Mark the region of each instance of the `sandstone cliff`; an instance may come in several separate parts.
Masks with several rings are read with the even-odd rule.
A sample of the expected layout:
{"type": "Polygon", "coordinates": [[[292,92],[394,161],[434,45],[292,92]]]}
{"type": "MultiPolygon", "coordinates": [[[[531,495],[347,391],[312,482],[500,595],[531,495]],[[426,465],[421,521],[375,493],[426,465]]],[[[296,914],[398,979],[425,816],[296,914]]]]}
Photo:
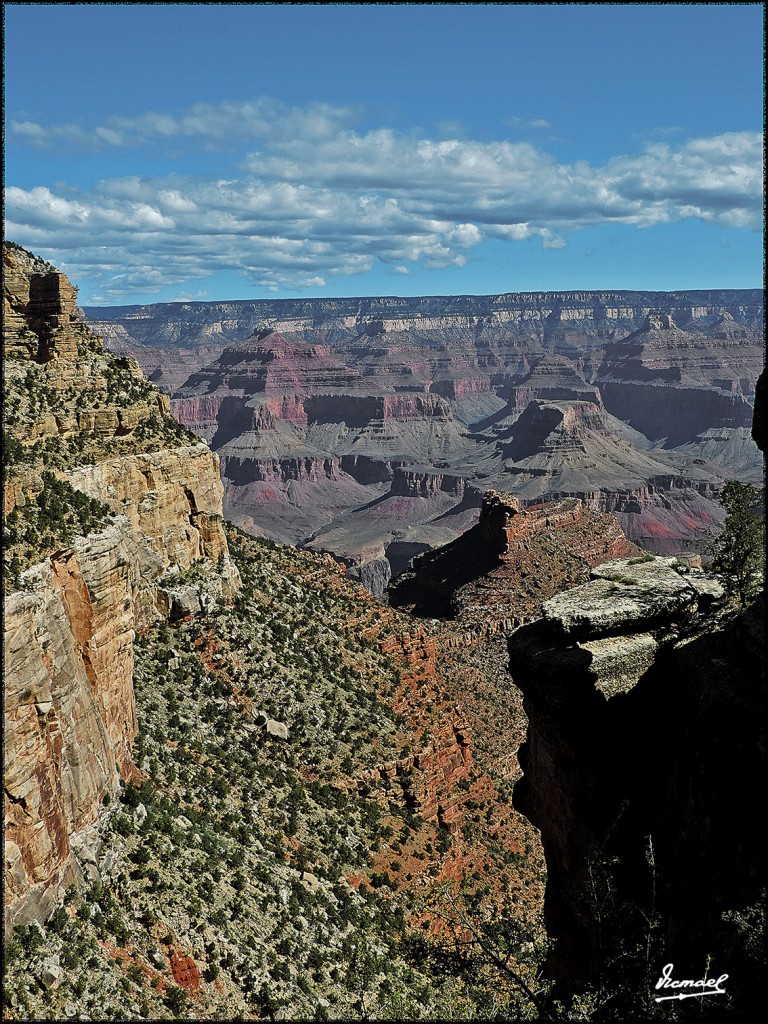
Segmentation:
{"type": "Polygon", "coordinates": [[[61,889],[82,878],[78,860],[72,856],[73,839],[94,823],[105,797],[114,796],[121,780],[132,776],[131,746],[137,731],[133,689],[134,608],[139,586],[136,540],[124,521],[83,539],[24,574],[25,589],[8,596],[4,612],[5,798],[6,909],[13,921],[44,918],[57,900],[61,889]]]}
{"type": "Polygon", "coordinates": [[[130,750],[137,730],[133,690],[133,644],[136,631],[168,615],[179,600],[173,574],[199,563],[206,592],[231,597],[238,583],[223,530],[218,457],[169,418],[167,399],[143,378],[135,363],[108,354],[77,313],[75,290],[66,277],[24,250],[10,244],[4,248],[4,332],[5,692],[6,920],[44,918],[65,886],[82,878],[82,865],[94,858],[95,827],[103,804],[135,771],[130,750]]]}

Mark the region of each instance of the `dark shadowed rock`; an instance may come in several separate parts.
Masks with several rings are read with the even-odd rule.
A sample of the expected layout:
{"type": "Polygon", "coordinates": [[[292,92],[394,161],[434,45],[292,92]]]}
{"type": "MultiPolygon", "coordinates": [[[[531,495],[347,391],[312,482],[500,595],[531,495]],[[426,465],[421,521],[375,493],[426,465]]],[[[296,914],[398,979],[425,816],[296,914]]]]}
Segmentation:
{"type": "Polygon", "coordinates": [[[347,577],[356,580],[372,594],[376,596],[381,596],[385,594],[392,574],[390,564],[387,559],[378,559],[367,562],[360,566],[352,566],[347,569],[347,577]]]}
{"type": "Polygon", "coordinates": [[[540,828],[549,870],[545,906],[548,933],[556,940],[548,966],[563,995],[594,987],[610,992],[616,1020],[637,1013],[640,996],[671,961],[677,978],[700,978],[708,969],[740,978],[734,1004],[746,1008],[759,1004],[762,973],[753,949],[755,936],[746,924],[760,907],[764,857],[755,822],[764,814],[765,672],[762,601],[738,616],[717,606],[717,590],[701,574],[680,572],[667,559],[633,565],[626,561],[597,568],[594,582],[548,601],[544,618],[513,633],[509,640],[510,671],[522,690],[530,726],[519,757],[524,774],[514,789],[514,805],[540,828]],[[617,583],[614,614],[604,589],[617,571],[635,573],[637,583],[617,583]]]}

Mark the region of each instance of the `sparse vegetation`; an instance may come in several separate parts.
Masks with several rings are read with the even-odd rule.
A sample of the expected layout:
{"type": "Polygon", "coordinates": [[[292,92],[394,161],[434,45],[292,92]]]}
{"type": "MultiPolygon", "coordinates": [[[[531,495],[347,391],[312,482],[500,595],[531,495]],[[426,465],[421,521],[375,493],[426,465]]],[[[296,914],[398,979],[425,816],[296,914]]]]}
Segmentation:
{"type": "Polygon", "coordinates": [[[42,485],[34,499],[14,508],[4,519],[4,591],[9,592],[18,587],[23,570],[46,555],[71,544],[76,536],[81,536],[103,527],[114,517],[108,505],[74,489],[67,481],[59,478],[47,470],[43,470],[40,478],[42,485]]]}
{"type": "MultiPolygon", "coordinates": [[[[439,865],[451,846],[446,832],[404,809],[409,776],[385,780],[372,768],[398,759],[405,738],[390,702],[401,683],[401,668],[381,647],[394,623],[335,574],[330,562],[231,530],[228,542],[245,584],[233,608],[149,630],[137,638],[135,684],[140,731],[133,754],[145,781],[129,785],[104,810],[102,838],[115,863],[103,881],[78,894],[40,930],[20,932],[16,942],[38,943],[28,954],[37,965],[50,956],[76,958],[56,992],[29,985],[27,965],[11,966],[8,990],[14,1015],[42,1016],[69,1001],[85,1014],[108,1005],[122,1018],[258,1017],[282,1010],[292,1019],[450,1019],[483,1016],[491,1006],[513,1018],[536,1015],[528,997],[508,980],[500,985],[498,971],[478,947],[448,956],[455,933],[441,932],[417,953],[411,939],[422,922],[438,922],[439,865]],[[258,711],[287,725],[289,740],[270,736],[254,717],[258,711]],[[169,968],[177,954],[192,958],[200,977],[196,983],[169,968]],[[408,869],[418,892],[435,894],[416,906],[404,887],[408,869]],[[412,878],[416,863],[423,881],[412,878]]],[[[468,881],[465,897],[479,916],[492,913],[477,881],[468,881]]],[[[534,984],[542,948],[534,943],[524,954],[526,977],[534,984]]]]}

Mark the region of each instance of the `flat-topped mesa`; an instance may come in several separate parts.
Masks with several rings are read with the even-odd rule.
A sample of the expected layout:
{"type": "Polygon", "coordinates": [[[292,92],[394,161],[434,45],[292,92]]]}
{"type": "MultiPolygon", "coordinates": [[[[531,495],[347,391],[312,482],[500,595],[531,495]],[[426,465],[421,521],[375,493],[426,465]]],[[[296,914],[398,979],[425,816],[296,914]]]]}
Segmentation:
{"type": "Polygon", "coordinates": [[[441,396],[434,394],[412,395],[334,395],[320,394],[306,398],[304,404],[308,423],[327,423],[342,422],[349,426],[363,426],[372,422],[400,421],[433,419],[445,421],[453,420],[450,404],[441,396]]]}
{"type": "Polygon", "coordinates": [[[755,380],[755,367],[761,365],[764,339],[760,330],[742,326],[735,330],[723,326],[723,317],[717,319],[715,329],[706,331],[697,328],[681,329],[669,315],[649,315],[642,327],[628,336],[607,346],[595,382],[599,387],[606,409],[653,440],[665,438],[667,448],[680,444],[712,428],[746,429],[751,425],[755,380]]]}

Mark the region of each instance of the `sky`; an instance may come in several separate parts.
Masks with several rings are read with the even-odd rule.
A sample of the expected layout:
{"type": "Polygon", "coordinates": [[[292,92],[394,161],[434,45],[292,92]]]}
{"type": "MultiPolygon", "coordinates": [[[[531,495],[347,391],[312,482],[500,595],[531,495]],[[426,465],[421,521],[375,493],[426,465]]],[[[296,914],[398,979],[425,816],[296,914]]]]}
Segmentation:
{"type": "Polygon", "coordinates": [[[79,286],[81,305],[293,297],[472,294],[529,291],[762,287],[763,4],[23,4],[5,3],[5,236],[56,264],[79,286]]]}

